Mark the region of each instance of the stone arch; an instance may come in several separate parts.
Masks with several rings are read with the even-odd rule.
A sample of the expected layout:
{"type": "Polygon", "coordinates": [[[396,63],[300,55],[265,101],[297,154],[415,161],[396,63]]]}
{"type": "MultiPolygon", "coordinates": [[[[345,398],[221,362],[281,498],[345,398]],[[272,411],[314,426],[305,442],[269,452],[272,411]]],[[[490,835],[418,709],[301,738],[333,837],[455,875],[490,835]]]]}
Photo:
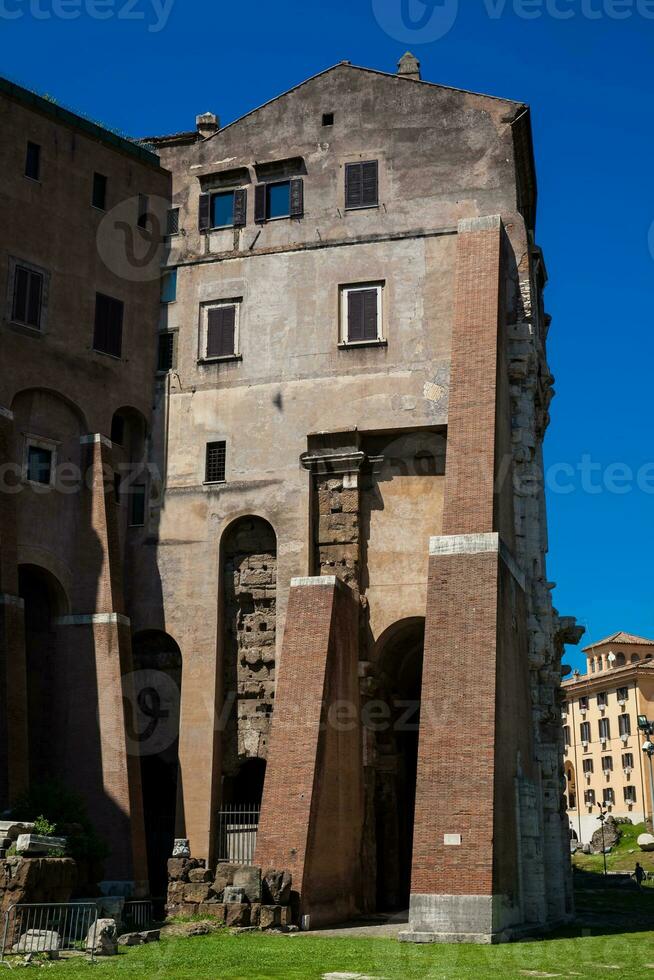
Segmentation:
{"type": "Polygon", "coordinates": [[[408,907],[412,858],[419,730],[425,622],[423,617],[412,617],[396,622],[387,628],[377,642],[374,654],[379,697],[383,702],[385,723],[376,725],[377,756],[384,763],[375,771],[375,820],[377,888],[376,903],[378,910],[402,909],[408,907]]]}
{"type": "Polygon", "coordinates": [[[167,860],[172,853],[178,804],[179,768],[179,723],[182,677],[182,655],[176,640],[164,631],[147,629],[134,634],[132,641],[132,652],[134,672],[134,699],[132,724],[138,734],[138,740],[145,823],[149,881],[152,894],[156,897],[165,896],[167,877],[167,860]]]}
{"type": "Polygon", "coordinates": [[[631,662],[632,664],[639,663],[640,661],[640,657],[638,654],[634,653],[631,657],[631,662]]]}
{"type": "Polygon", "coordinates": [[[615,667],[621,667],[626,665],[626,658],[624,653],[620,652],[616,653],[615,667]]]}
{"type": "Polygon", "coordinates": [[[38,565],[24,564],[18,566],[19,594],[24,603],[25,644],[27,689],[27,716],[29,747],[29,763],[30,783],[35,784],[45,781],[57,769],[59,738],[67,719],[61,715],[66,700],[57,696],[66,679],[59,669],[57,654],[57,620],[68,613],[70,608],[68,597],[60,581],[48,570],[38,565]]]}
{"type": "Polygon", "coordinates": [[[575,769],[573,763],[568,760],[565,765],[565,780],[567,804],[569,809],[576,809],[577,805],[577,789],[575,769]]]}
{"type": "Polygon", "coordinates": [[[64,405],[77,420],[77,429],[80,435],[88,432],[86,415],[76,402],[57,390],[46,387],[35,386],[28,388],[22,389],[15,393],[10,406],[15,415],[20,414],[26,404],[34,398],[39,398],[64,405]]]}
{"type": "Polygon", "coordinates": [[[272,526],[266,519],[252,515],[244,515],[231,522],[223,532],[220,549],[221,583],[222,680],[226,722],[222,740],[223,778],[223,797],[233,796],[242,766],[249,760],[266,760],[275,686],[276,628],[277,538],[272,526]]]}

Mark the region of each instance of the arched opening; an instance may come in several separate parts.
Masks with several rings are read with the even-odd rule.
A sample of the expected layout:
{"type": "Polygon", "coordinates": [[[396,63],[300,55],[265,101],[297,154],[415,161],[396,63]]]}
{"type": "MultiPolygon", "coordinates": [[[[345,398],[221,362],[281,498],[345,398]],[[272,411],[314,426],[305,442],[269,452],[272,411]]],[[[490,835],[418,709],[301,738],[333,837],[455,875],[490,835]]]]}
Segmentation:
{"type": "Polygon", "coordinates": [[[632,664],[640,662],[640,656],[637,654],[633,654],[631,657],[631,662],[632,664]]]}
{"type": "Polygon", "coordinates": [[[230,709],[222,743],[223,772],[223,803],[260,805],[275,687],[277,548],[275,533],[271,525],[262,518],[247,516],[237,520],[226,529],[221,548],[223,594],[222,630],[223,636],[223,687],[226,704],[230,709]]]}
{"type": "Polygon", "coordinates": [[[616,656],[615,667],[621,667],[626,665],[626,658],[624,654],[620,652],[616,656]]]}
{"type": "Polygon", "coordinates": [[[182,658],[180,650],[174,639],[163,631],[149,630],[134,635],[132,642],[134,672],[134,694],[135,698],[133,723],[139,751],[147,850],[148,869],[151,892],[156,899],[165,896],[167,884],[167,860],[172,853],[175,833],[178,781],[179,718],[182,675],[182,658]]]}
{"type": "Polygon", "coordinates": [[[573,765],[569,762],[567,762],[565,768],[566,788],[568,808],[571,809],[576,809],[577,803],[577,793],[575,773],[573,765]]]}
{"type": "Polygon", "coordinates": [[[424,642],[424,619],[416,618],[401,622],[387,630],[378,645],[378,674],[381,690],[388,706],[386,724],[375,724],[378,753],[385,764],[377,770],[375,798],[377,866],[377,907],[380,912],[408,908],[410,894],[421,692],[424,642]]]}
{"type": "Polygon", "coordinates": [[[19,569],[19,594],[24,602],[25,641],[26,659],[30,783],[35,784],[47,780],[57,768],[57,751],[60,707],[56,694],[57,687],[62,680],[57,669],[57,643],[56,618],[68,613],[68,601],[62,585],[49,571],[37,565],[21,565],[19,569]]]}

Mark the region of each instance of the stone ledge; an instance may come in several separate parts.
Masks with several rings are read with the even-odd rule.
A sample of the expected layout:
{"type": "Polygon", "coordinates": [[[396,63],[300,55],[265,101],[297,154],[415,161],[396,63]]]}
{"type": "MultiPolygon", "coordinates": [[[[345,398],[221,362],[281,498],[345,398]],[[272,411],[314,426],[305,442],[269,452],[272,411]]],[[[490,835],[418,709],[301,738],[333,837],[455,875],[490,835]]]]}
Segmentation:
{"type": "Polygon", "coordinates": [[[340,578],[336,576],[316,576],[314,577],[297,577],[291,579],[291,588],[300,587],[318,587],[323,586],[336,587],[340,586],[344,587],[344,584],[340,578]]]}
{"type": "Polygon", "coordinates": [[[492,215],[490,216],[484,216],[461,219],[458,223],[458,234],[463,233],[494,230],[500,228],[502,224],[502,220],[500,215],[492,215]]]}
{"type": "Polygon", "coordinates": [[[80,444],[84,445],[88,444],[101,443],[109,449],[113,449],[113,444],[110,439],[99,433],[91,433],[80,437],[80,444]]]}
{"type": "Polygon", "coordinates": [[[55,618],[54,625],[59,626],[100,625],[114,624],[130,626],[131,620],[126,615],[115,613],[96,613],[98,614],[78,615],[72,615],[55,618]]]}
{"type": "Polygon", "coordinates": [[[494,944],[501,941],[501,938],[485,933],[450,933],[418,932],[407,931],[399,933],[398,938],[400,942],[409,942],[419,944],[432,944],[436,943],[447,944],[482,944],[487,945],[494,944]]]}

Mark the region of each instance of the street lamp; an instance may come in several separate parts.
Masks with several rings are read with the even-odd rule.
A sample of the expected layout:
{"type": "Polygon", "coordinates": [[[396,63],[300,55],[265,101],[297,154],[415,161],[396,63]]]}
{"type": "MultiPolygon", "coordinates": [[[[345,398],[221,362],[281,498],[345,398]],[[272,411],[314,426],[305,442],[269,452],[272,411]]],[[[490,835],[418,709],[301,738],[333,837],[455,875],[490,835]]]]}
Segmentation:
{"type": "Polygon", "coordinates": [[[602,834],[602,848],[604,868],[604,876],[607,877],[607,864],[605,840],[605,836],[604,829],[608,811],[604,803],[598,802],[598,807],[600,811],[600,815],[597,819],[600,821],[602,834]]]}
{"type": "Polygon", "coordinates": [[[648,737],[642,746],[642,750],[647,756],[649,760],[649,774],[651,805],[652,809],[650,818],[654,828],[654,766],[653,762],[654,752],[654,743],[651,738],[654,733],[654,724],[650,722],[646,716],[638,715],[638,729],[648,737]]]}

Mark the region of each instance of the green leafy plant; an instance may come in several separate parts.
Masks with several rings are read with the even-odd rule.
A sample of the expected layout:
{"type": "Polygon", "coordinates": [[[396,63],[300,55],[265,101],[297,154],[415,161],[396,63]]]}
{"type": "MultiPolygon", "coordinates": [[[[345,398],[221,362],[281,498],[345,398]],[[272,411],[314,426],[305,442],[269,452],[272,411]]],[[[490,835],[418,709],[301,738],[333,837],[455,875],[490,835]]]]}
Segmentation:
{"type": "Polygon", "coordinates": [[[97,833],[88,815],[86,804],[76,793],[60,782],[51,780],[31,786],[25,796],[17,800],[11,811],[12,819],[27,821],[33,820],[34,814],[48,814],[48,826],[58,828],[61,835],[66,837],[68,842],[67,853],[78,861],[83,861],[95,866],[101,864],[109,854],[109,849],[105,841],[97,833]]]}
{"type": "Polygon", "coordinates": [[[34,822],[34,828],[35,834],[42,836],[53,836],[56,832],[57,827],[56,824],[49,821],[43,815],[39,815],[34,822]]]}

